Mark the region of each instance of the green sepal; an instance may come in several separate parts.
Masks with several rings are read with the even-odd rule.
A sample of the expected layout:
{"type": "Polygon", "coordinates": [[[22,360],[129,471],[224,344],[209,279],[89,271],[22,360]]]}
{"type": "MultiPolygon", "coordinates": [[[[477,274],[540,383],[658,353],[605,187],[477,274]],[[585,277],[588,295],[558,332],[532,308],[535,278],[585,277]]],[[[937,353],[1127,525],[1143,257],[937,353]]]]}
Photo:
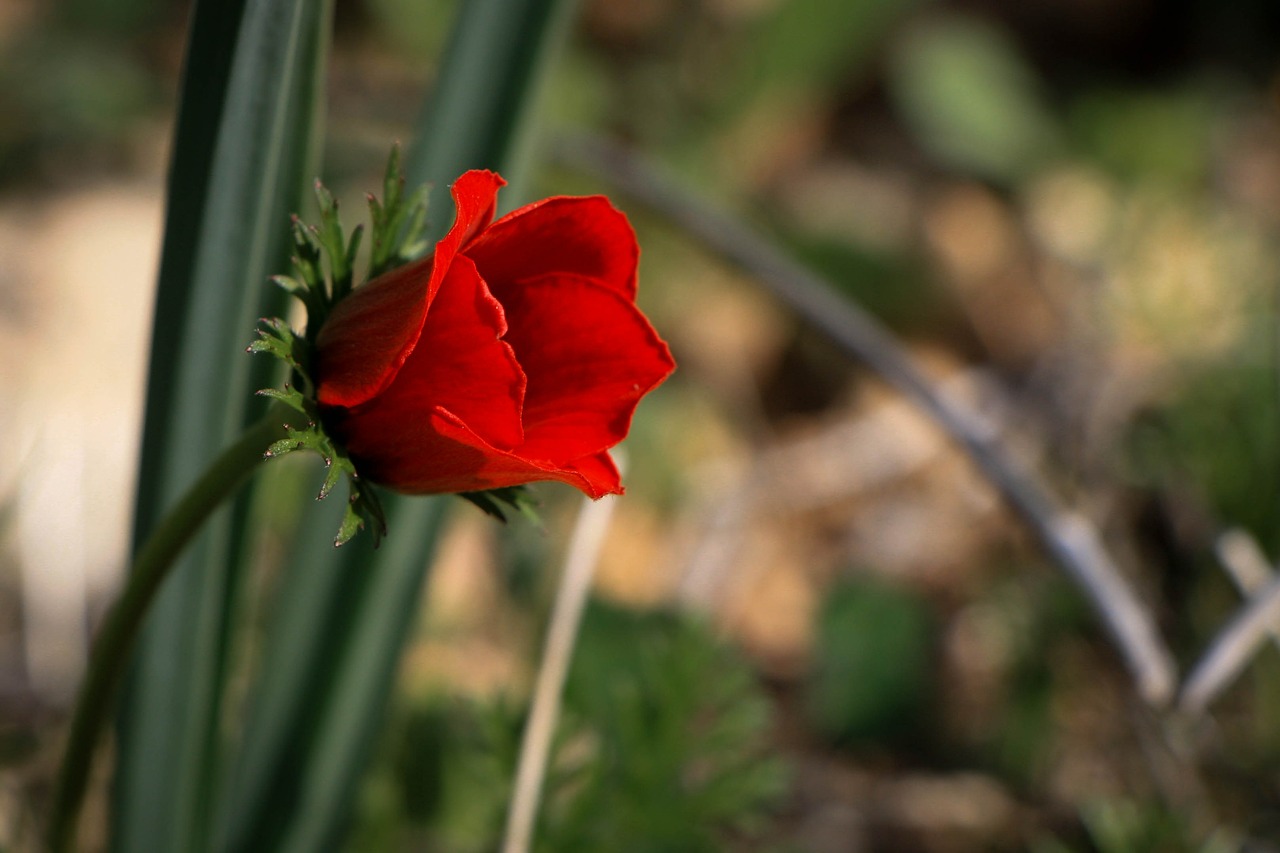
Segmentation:
{"type": "Polygon", "coordinates": [[[342,545],[367,525],[371,528],[376,548],[386,530],[385,519],[379,500],[371,485],[360,480],[354,464],[342,447],[329,436],[322,426],[318,405],[314,398],[314,386],[309,369],[311,349],[306,339],[297,335],[287,324],[276,318],[262,320],[264,327],[258,330],[259,338],[248,346],[248,351],[269,353],[288,365],[298,384],[287,384],[282,388],[265,388],[258,391],[258,395],[281,401],[306,417],[306,426],[300,429],[286,424],[286,437],[273,443],[265,452],[265,457],[275,457],[301,450],[316,452],[324,461],[327,471],[317,499],[322,500],[330,494],[344,474],[349,478],[350,500],[334,545],[342,545]]]}
{"type": "Polygon", "coordinates": [[[320,309],[316,315],[308,315],[309,324],[321,324],[327,314],[330,299],[323,272],[321,247],[315,236],[315,229],[305,223],[295,214],[292,218],[292,234],[294,242],[294,249],[291,259],[295,274],[312,295],[320,309]]]}
{"type": "MultiPolygon", "coordinates": [[[[318,227],[304,223],[296,214],[292,218],[293,250],[291,260],[294,275],[273,277],[273,281],[302,302],[307,312],[306,340],[312,343],[333,307],[350,293],[354,285],[354,266],[364,235],[364,226],[357,226],[346,236],[339,217],[338,202],[327,188],[317,179],[314,190],[321,218],[318,227]]],[[[370,259],[366,279],[371,279],[422,254],[428,248],[425,238],[427,187],[423,185],[406,198],[398,146],[393,146],[384,176],[382,202],[370,193],[368,197],[372,226],[370,259]]]]}
{"type": "Polygon", "coordinates": [[[277,318],[265,318],[260,321],[266,328],[257,330],[259,338],[248,345],[247,351],[251,353],[269,353],[287,364],[293,370],[301,373],[310,382],[306,367],[310,359],[309,347],[304,339],[298,337],[285,322],[277,318]]]}
{"type": "Polygon", "coordinates": [[[385,515],[375,489],[364,481],[352,476],[349,481],[351,488],[351,492],[340,528],[334,542],[335,548],[343,545],[368,525],[374,542],[374,548],[378,547],[387,530],[385,515]]]}
{"type": "Polygon", "coordinates": [[[310,407],[305,396],[295,388],[287,383],[283,389],[269,388],[260,389],[256,394],[260,396],[265,397],[279,401],[305,415],[310,415],[310,407]]]}
{"type": "Polygon", "coordinates": [[[523,485],[493,489],[458,493],[458,497],[465,499],[489,515],[504,523],[508,521],[508,512],[513,510],[541,529],[543,525],[537,510],[538,502],[531,491],[523,485]]]}
{"type": "Polygon", "coordinates": [[[271,277],[270,281],[280,287],[288,293],[304,301],[304,304],[310,292],[308,285],[289,276],[277,275],[271,277]]]}
{"type": "Polygon", "coordinates": [[[368,199],[372,229],[372,238],[368,277],[372,279],[421,255],[428,248],[425,238],[428,186],[421,186],[408,197],[404,197],[405,179],[401,169],[398,145],[392,147],[384,177],[382,202],[370,193],[368,199]]]}
{"type": "Polygon", "coordinates": [[[329,301],[330,307],[346,296],[353,287],[354,262],[361,240],[363,228],[358,226],[353,230],[349,242],[344,236],[338,213],[338,204],[330,192],[319,180],[315,182],[315,193],[321,214],[321,226],[317,229],[309,229],[328,262],[329,270],[329,301]]]}
{"type": "MultiPolygon", "coordinates": [[[[360,478],[353,462],[343,449],[330,438],[315,418],[311,418],[306,427],[299,429],[286,424],[286,437],[271,444],[264,453],[264,457],[273,458],[304,449],[320,456],[326,467],[326,476],[315,499],[322,500],[328,497],[345,474],[348,480],[349,496],[346,511],[335,541],[335,547],[342,545],[368,525],[377,548],[386,532],[385,515],[373,486],[360,478]]],[[[283,401],[310,418],[315,404],[295,390],[263,389],[258,394],[283,401]]]]}
{"type": "MultiPolygon", "coordinates": [[[[307,225],[296,214],[291,219],[293,275],[272,277],[272,282],[300,300],[307,312],[306,333],[296,333],[283,319],[266,318],[247,351],[269,353],[289,366],[293,379],[281,389],[265,388],[257,393],[285,403],[307,419],[305,428],[287,427],[287,437],[272,444],[266,453],[269,458],[300,450],[314,451],[324,460],[327,471],[317,499],[327,498],[345,473],[351,493],[334,545],[340,546],[368,527],[376,547],[386,532],[385,515],[374,487],[360,478],[354,464],[342,447],[325,432],[320,416],[311,366],[315,340],[334,306],[349,294],[354,284],[354,265],[365,231],[359,225],[347,237],[339,219],[338,202],[320,181],[315,181],[314,189],[320,213],[320,226],[307,225]]],[[[410,260],[425,251],[426,186],[405,197],[399,150],[397,145],[391,151],[384,176],[382,201],[369,195],[372,243],[367,278],[371,279],[410,260]]],[[[533,512],[514,497],[472,500],[491,514],[506,520],[500,504],[504,502],[528,515],[533,512]]]]}

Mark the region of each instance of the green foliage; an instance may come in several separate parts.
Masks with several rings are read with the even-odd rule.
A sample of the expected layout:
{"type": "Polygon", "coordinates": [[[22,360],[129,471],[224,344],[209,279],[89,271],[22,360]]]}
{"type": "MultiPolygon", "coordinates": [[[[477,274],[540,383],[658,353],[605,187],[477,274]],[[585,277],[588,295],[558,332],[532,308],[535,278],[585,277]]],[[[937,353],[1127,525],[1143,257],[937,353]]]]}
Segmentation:
{"type": "Polygon", "coordinates": [[[1009,580],[993,585],[984,595],[981,605],[996,632],[1003,637],[1005,661],[1005,701],[991,711],[984,722],[982,738],[987,764],[1020,785],[1033,786],[1038,784],[1057,746],[1053,703],[1067,681],[1080,675],[1052,664],[1061,654],[1062,647],[1093,631],[1093,618],[1074,588],[1061,576],[1047,575],[1031,565],[1014,565],[1009,580]]]}
{"type": "Polygon", "coordinates": [[[1138,424],[1129,438],[1128,457],[1133,477],[1147,487],[1167,487],[1177,491],[1190,488],[1221,522],[1245,527],[1267,546],[1277,546],[1276,515],[1280,502],[1280,405],[1276,400],[1277,378],[1273,367],[1238,359],[1205,369],[1192,377],[1171,404],[1149,413],[1138,424]]]}
{"type": "Polygon", "coordinates": [[[947,295],[933,277],[926,274],[917,261],[899,254],[868,249],[843,239],[798,232],[786,234],[787,243],[798,258],[837,285],[846,296],[881,319],[891,328],[900,333],[915,333],[927,331],[946,317],[948,309],[947,295]]]}
{"type": "Polygon", "coordinates": [[[541,520],[536,510],[537,500],[527,488],[522,485],[482,491],[459,493],[459,496],[476,506],[488,515],[502,522],[507,522],[507,511],[514,511],[528,520],[536,526],[541,526],[541,520]]]}
{"type": "MultiPolygon", "coordinates": [[[[528,127],[548,64],[565,38],[575,5],[567,0],[469,0],[459,6],[442,63],[447,72],[439,76],[429,104],[418,125],[421,131],[408,156],[406,170],[413,180],[444,187],[469,168],[487,168],[500,172],[509,183],[499,202],[505,211],[520,203],[529,143],[528,127]]],[[[442,231],[449,224],[442,220],[429,225],[429,236],[442,231]]]]}
{"type": "Polygon", "coordinates": [[[20,127],[7,124],[0,133],[0,141],[31,134],[45,144],[62,144],[86,137],[103,136],[109,138],[119,135],[155,105],[156,88],[145,72],[127,53],[110,50],[90,39],[67,34],[41,33],[10,45],[0,60],[0,83],[4,84],[4,99],[23,120],[20,127]]]}
{"type": "Polygon", "coordinates": [[[769,806],[782,791],[785,777],[781,762],[767,750],[770,708],[749,667],[696,621],[671,614],[639,614],[598,605],[588,611],[566,689],[566,721],[536,850],[722,850],[725,837],[750,835],[765,826],[769,806]]]}
{"type": "Polygon", "coordinates": [[[309,372],[310,346],[306,340],[297,336],[283,321],[274,318],[262,321],[266,328],[258,330],[260,337],[249,346],[249,352],[270,354],[289,365],[300,384],[307,389],[305,393],[287,384],[283,389],[265,388],[257,393],[284,403],[304,416],[307,422],[299,428],[286,424],[286,437],[273,443],[264,454],[268,457],[278,457],[295,451],[306,450],[318,454],[324,462],[327,473],[316,499],[325,500],[344,474],[348,480],[350,493],[345,512],[334,541],[335,546],[342,546],[368,525],[376,546],[386,532],[386,519],[376,492],[372,485],[361,479],[354,463],[341,445],[333,440],[324,429],[312,391],[314,384],[309,372]]]}
{"type": "MultiPolygon", "coordinates": [[[[272,280],[300,300],[307,311],[306,346],[300,350],[290,348],[291,368],[307,372],[310,349],[333,307],[348,295],[354,286],[354,266],[363,234],[363,226],[357,226],[347,238],[342,225],[336,200],[322,182],[316,181],[314,188],[320,214],[319,226],[308,225],[293,216],[293,277],[277,276],[272,280]]],[[[382,202],[373,194],[368,195],[372,233],[372,248],[365,280],[370,280],[421,255],[428,247],[424,237],[428,187],[423,185],[406,197],[404,193],[405,179],[401,170],[399,146],[392,146],[384,173],[382,202]]],[[[305,392],[309,397],[314,389],[309,376],[303,376],[308,382],[305,392]]],[[[254,351],[276,351],[270,345],[254,351]]]]}
{"type": "MultiPolygon", "coordinates": [[[[309,137],[321,97],[330,5],[316,2],[243,2],[195,3],[173,149],[151,354],[133,539],[142,543],[165,512],[200,476],[212,453],[230,445],[266,406],[251,393],[268,382],[271,364],[243,357],[244,337],[257,318],[278,312],[279,296],[261,287],[261,282],[288,259],[287,235],[280,225],[302,198],[314,150],[309,137]]],[[[217,512],[164,585],[147,620],[123,703],[116,743],[110,848],[122,850],[205,850],[217,785],[227,756],[222,739],[224,688],[231,658],[231,633],[248,540],[245,504],[217,512]]]]}
{"type": "Polygon", "coordinates": [[[815,665],[810,679],[807,704],[810,718],[818,731],[839,742],[855,744],[909,739],[918,734],[924,719],[932,685],[934,632],[927,605],[915,594],[879,581],[859,579],[847,581],[828,594],[818,618],[815,665]]]}
{"type": "MultiPolygon", "coordinates": [[[[484,853],[497,849],[504,824],[519,754],[524,716],[510,701],[499,699],[488,703],[460,703],[413,712],[402,724],[397,740],[411,736],[407,729],[415,716],[428,715],[440,722],[443,735],[436,754],[420,756],[418,767],[438,765],[440,789],[435,795],[434,808],[424,816],[428,834],[435,842],[435,848],[456,853],[484,853]]],[[[387,765],[395,774],[403,814],[407,818],[411,815],[414,801],[426,792],[420,791],[421,779],[406,772],[414,768],[394,760],[387,765]]]]}
{"type": "MultiPolygon", "coordinates": [[[[408,197],[404,196],[405,179],[400,167],[399,147],[394,146],[384,174],[383,203],[371,194],[368,199],[373,236],[368,275],[369,279],[375,278],[384,272],[420,256],[427,250],[426,229],[427,197],[430,187],[426,184],[421,185],[408,197]]],[[[354,248],[348,255],[348,266],[354,257],[354,248]]]]}
{"type": "MultiPolygon", "coordinates": [[[[273,617],[263,644],[261,669],[248,691],[242,744],[223,791],[216,846],[225,850],[337,850],[345,839],[355,797],[383,724],[386,705],[394,686],[402,650],[421,607],[421,591],[430,568],[444,516],[444,500],[389,495],[384,504],[389,528],[396,531],[376,553],[362,536],[341,550],[329,547],[322,534],[338,520],[325,503],[309,502],[272,604],[273,617]]],[[[496,169],[510,179],[525,102],[539,80],[542,61],[550,52],[571,4],[558,0],[477,2],[458,4],[445,59],[435,71],[436,88],[404,162],[410,184],[444,187],[470,166],[496,169]]],[[[509,204],[519,201],[518,191],[506,193],[509,204]]]]}
{"type": "Polygon", "coordinates": [[[384,44],[414,63],[422,61],[423,56],[438,56],[449,30],[450,17],[442,12],[442,6],[453,5],[448,3],[423,3],[418,0],[368,0],[363,6],[363,13],[369,17],[372,27],[379,35],[380,49],[384,44]]]}
{"type": "Polygon", "coordinates": [[[1099,853],[1144,853],[1149,850],[1164,853],[1235,853],[1242,849],[1240,841],[1223,832],[1216,833],[1207,839],[1197,840],[1185,817],[1157,804],[1136,802],[1122,799],[1097,799],[1081,807],[1081,817],[1090,845],[1086,847],[1074,847],[1056,838],[1043,840],[1035,845],[1035,853],[1074,853],[1078,850],[1090,850],[1099,853]]]}
{"type": "MultiPolygon", "coordinates": [[[[593,603],[587,613],[564,695],[564,709],[544,793],[535,851],[719,851],[729,839],[753,838],[769,825],[769,812],[785,788],[787,774],[781,760],[767,752],[771,708],[747,664],[694,619],[673,614],[635,613],[593,603]]],[[[449,729],[442,739],[443,786],[430,833],[441,850],[469,851],[494,850],[502,826],[517,759],[523,719],[508,703],[459,708],[444,716],[449,729]]],[[[420,773],[435,773],[420,765],[400,777],[406,813],[413,802],[433,801],[437,794],[423,790],[420,773]]],[[[440,719],[433,711],[409,716],[393,743],[412,736],[419,715],[440,719]]]]}
{"type": "Polygon", "coordinates": [[[1126,179],[1149,177],[1182,184],[1199,182],[1207,178],[1214,128],[1222,126],[1215,116],[1222,108],[1220,94],[1191,86],[1167,91],[1139,91],[1116,89],[1089,92],[1072,104],[1068,119],[1074,143],[1089,160],[1126,179]]]}
{"type": "Polygon", "coordinates": [[[923,146],[948,165],[983,178],[1013,181],[1042,164],[1058,144],[1059,131],[1039,92],[1039,81],[1007,34],[969,18],[942,18],[918,23],[896,46],[888,81],[901,115],[923,146]]]}
{"type": "MultiPolygon", "coordinates": [[[[333,307],[350,293],[353,287],[354,265],[364,228],[357,226],[347,238],[341,223],[335,198],[318,180],[314,186],[321,217],[320,226],[310,226],[293,217],[293,277],[277,276],[272,280],[304,304],[308,320],[305,333],[300,336],[279,318],[263,319],[258,339],[248,346],[250,352],[270,354],[287,365],[296,385],[260,390],[259,394],[284,402],[307,418],[302,427],[288,426],[288,437],[273,444],[266,455],[276,456],[307,449],[322,456],[328,472],[316,499],[325,499],[344,473],[348,479],[350,494],[334,545],[344,545],[360,531],[369,527],[376,545],[386,532],[386,517],[374,487],[360,478],[356,466],[340,444],[327,435],[316,403],[312,361],[315,339],[333,307]]],[[[393,147],[384,172],[384,202],[369,194],[373,241],[367,277],[372,278],[411,259],[425,249],[426,186],[405,198],[398,147],[393,147]]]]}
{"type": "Polygon", "coordinates": [[[891,25],[919,4],[922,0],[796,0],[778,5],[776,11],[760,22],[749,56],[752,72],[760,85],[809,87],[840,82],[842,77],[860,72],[891,25]]]}

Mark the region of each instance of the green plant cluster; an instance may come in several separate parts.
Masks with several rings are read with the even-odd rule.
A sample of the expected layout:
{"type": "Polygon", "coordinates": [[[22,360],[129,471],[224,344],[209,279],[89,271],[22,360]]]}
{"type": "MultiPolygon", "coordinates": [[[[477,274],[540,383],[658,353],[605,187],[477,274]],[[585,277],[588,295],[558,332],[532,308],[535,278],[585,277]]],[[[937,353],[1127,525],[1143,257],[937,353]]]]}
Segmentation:
{"type": "MultiPolygon", "coordinates": [[[[564,709],[545,786],[534,846],[535,851],[721,851],[731,841],[759,841],[772,824],[789,776],[785,762],[768,746],[772,723],[771,704],[748,663],[694,618],[672,613],[639,613],[593,602],[588,610],[565,690],[564,709]]],[[[450,705],[435,700],[402,714],[388,742],[380,776],[397,794],[399,816],[366,808],[364,823],[357,832],[356,849],[374,849],[389,841],[376,825],[417,823],[418,841],[430,849],[477,851],[496,849],[510,795],[524,721],[522,712],[507,701],[450,705]]]]}
{"type": "Polygon", "coordinates": [[[817,621],[816,661],[807,684],[808,717],[815,730],[835,742],[843,745],[906,743],[917,741],[928,728],[934,662],[935,630],[925,603],[912,592],[875,580],[849,580],[833,589],[825,599],[817,621]]]}

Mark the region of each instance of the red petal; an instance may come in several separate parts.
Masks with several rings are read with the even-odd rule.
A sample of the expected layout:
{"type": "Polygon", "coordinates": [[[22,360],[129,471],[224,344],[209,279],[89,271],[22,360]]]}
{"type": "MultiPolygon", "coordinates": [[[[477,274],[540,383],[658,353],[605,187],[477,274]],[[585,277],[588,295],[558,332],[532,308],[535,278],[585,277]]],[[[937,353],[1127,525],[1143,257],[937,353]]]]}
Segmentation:
{"type": "Polygon", "coordinates": [[[524,407],[525,443],[517,450],[524,458],[550,461],[561,464],[606,450],[625,438],[637,401],[671,374],[675,365],[666,346],[633,303],[602,283],[575,275],[552,274],[514,286],[502,300],[509,327],[506,337],[528,378],[524,407]]]}
{"type": "MultiPolygon", "coordinates": [[[[419,346],[390,390],[334,426],[364,475],[391,488],[410,493],[456,492],[500,487],[541,480],[560,480],[594,497],[621,492],[620,476],[605,450],[625,437],[637,400],[668,376],[674,366],[666,347],[632,303],[594,281],[573,276],[544,276],[519,288],[519,296],[507,307],[508,329],[505,339],[515,350],[515,359],[525,358],[525,443],[497,447],[489,417],[495,389],[451,397],[452,405],[434,405],[433,389],[486,380],[499,366],[461,360],[453,366],[433,366],[433,359],[464,344],[446,339],[460,312],[444,307],[457,293],[452,274],[437,298],[419,346]],[[425,417],[420,413],[423,404],[431,406],[425,417]]],[[[460,257],[455,267],[472,266],[460,257]]]]}
{"type": "Polygon", "coordinates": [[[463,250],[477,265],[494,294],[503,301],[506,287],[517,281],[549,273],[568,273],[593,278],[633,301],[636,291],[636,275],[639,251],[634,232],[626,217],[602,196],[588,197],[556,197],[525,206],[501,218],[463,250]]]}
{"type": "Polygon", "coordinates": [[[597,499],[607,494],[622,494],[624,490],[621,484],[621,476],[609,453],[606,451],[576,460],[571,467],[587,482],[587,487],[579,486],[590,498],[597,499]]]}
{"type": "Polygon", "coordinates": [[[440,288],[426,319],[420,341],[389,388],[368,403],[353,410],[335,426],[351,455],[363,466],[366,460],[377,467],[366,474],[375,481],[390,482],[401,476],[389,465],[405,465],[421,470],[435,464],[436,439],[427,426],[429,415],[444,410],[479,438],[486,447],[511,449],[522,441],[521,408],[526,380],[509,345],[499,337],[507,330],[500,304],[491,296],[469,259],[458,257],[440,288]]]}
{"type": "Polygon", "coordinates": [[[497,190],[505,183],[497,174],[479,170],[466,172],[453,185],[452,192],[458,212],[450,232],[438,242],[433,255],[394,270],[357,289],[336,306],[318,336],[316,369],[319,401],[322,405],[352,407],[365,403],[389,387],[417,343],[433,299],[445,277],[459,248],[485,228],[494,215],[497,190]]]}
{"type": "Polygon", "coordinates": [[[370,465],[357,458],[361,470],[377,481],[401,492],[423,494],[481,490],[546,480],[558,480],[576,487],[593,498],[622,491],[618,472],[605,452],[563,464],[533,461],[514,453],[492,447],[448,411],[438,410],[423,422],[418,448],[421,452],[413,454],[395,453],[370,465]]]}

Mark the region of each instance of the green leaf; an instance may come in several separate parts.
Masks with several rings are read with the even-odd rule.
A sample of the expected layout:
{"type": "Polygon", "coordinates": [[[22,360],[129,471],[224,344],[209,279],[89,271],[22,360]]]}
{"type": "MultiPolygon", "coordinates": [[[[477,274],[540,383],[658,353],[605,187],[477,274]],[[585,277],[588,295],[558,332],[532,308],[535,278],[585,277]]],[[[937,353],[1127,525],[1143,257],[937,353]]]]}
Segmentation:
{"type": "Polygon", "coordinates": [[[383,196],[381,201],[371,193],[368,200],[372,230],[372,247],[367,278],[374,279],[384,272],[407,263],[422,254],[426,247],[423,235],[429,186],[421,185],[408,198],[404,196],[405,178],[401,169],[399,145],[391,149],[384,176],[383,196]]]}
{"type": "MultiPolygon", "coordinates": [[[[300,413],[308,415],[309,403],[303,395],[294,388],[287,385],[282,389],[270,388],[261,389],[256,393],[260,396],[271,398],[286,404],[300,413]]],[[[267,455],[276,455],[269,451],[267,455]]]]}
{"type": "Polygon", "coordinates": [[[919,747],[923,739],[920,730],[927,720],[933,671],[931,652],[934,644],[933,627],[926,604],[912,592],[880,581],[859,578],[845,581],[828,593],[818,618],[815,665],[808,684],[807,712],[814,729],[835,741],[846,744],[907,742],[919,747]]]}
{"type": "MultiPolygon", "coordinates": [[[[227,785],[217,830],[216,849],[306,851],[337,848],[352,810],[352,802],[381,725],[402,650],[418,612],[422,587],[447,501],[443,498],[391,498],[385,503],[388,537],[379,552],[361,535],[336,552],[329,545],[330,532],[339,521],[334,507],[315,504],[305,518],[289,569],[277,591],[261,669],[251,689],[244,742],[227,785]]],[[[517,132],[522,127],[546,57],[564,33],[572,4],[563,0],[479,0],[461,4],[433,100],[420,125],[420,139],[405,159],[410,187],[430,180],[437,188],[436,209],[444,211],[432,224],[437,235],[449,226],[453,210],[442,190],[468,167],[496,168],[510,179],[516,170],[517,132]]],[[[401,234],[410,234],[419,215],[412,212],[401,234]]],[[[397,189],[391,182],[384,187],[383,208],[397,189]]],[[[520,199],[510,188],[503,196],[508,207],[520,199]]],[[[413,211],[412,193],[403,208],[413,211]]]]}
{"type": "MultiPolygon", "coordinates": [[[[281,225],[298,202],[308,174],[330,5],[302,0],[204,0],[194,10],[168,196],[165,236],[157,298],[134,538],[140,543],[172,502],[192,483],[211,455],[227,445],[266,404],[252,393],[267,382],[271,364],[244,356],[245,337],[257,317],[275,313],[284,296],[262,284],[287,259],[286,231],[281,225]]],[[[244,526],[243,511],[228,507],[218,513],[162,591],[143,635],[120,716],[111,847],[118,851],[202,850],[207,843],[209,813],[223,752],[218,734],[228,637],[244,526]]]]}
{"type": "MultiPolygon", "coordinates": [[[[521,202],[521,186],[530,152],[527,124],[545,74],[545,66],[563,42],[575,3],[570,0],[474,0],[461,5],[447,47],[437,87],[419,124],[416,144],[409,149],[405,169],[411,186],[428,183],[435,187],[436,208],[450,209],[443,189],[469,168],[485,168],[498,170],[510,184],[499,199],[505,211],[521,202]]],[[[444,233],[452,213],[436,218],[431,227],[432,237],[444,233]]]]}
{"type": "Polygon", "coordinates": [[[888,30],[920,4],[921,0],[793,0],[778,6],[758,22],[750,50],[744,52],[747,65],[740,79],[755,86],[780,87],[795,92],[820,87],[837,87],[848,84],[851,77],[861,78],[888,30]]]}
{"type": "MultiPolygon", "coordinates": [[[[759,837],[774,827],[773,809],[783,804],[789,769],[770,746],[771,703],[745,658],[715,636],[715,630],[684,613],[650,611],[639,613],[593,600],[584,612],[580,636],[566,680],[563,707],[548,764],[533,851],[702,851],[776,849],[759,837]]],[[[500,696],[497,702],[470,706],[446,699],[450,713],[441,715],[441,803],[427,831],[439,850],[497,850],[518,760],[523,717],[500,696]]],[[[422,778],[401,781],[407,795],[410,783],[424,784],[422,778]]]]}
{"type": "Polygon", "coordinates": [[[946,164],[987,179],[1013,181],[1044,164],[1061,146],[1060,131],[1040,90],[1040,82],[1007,33],[971,18],[939,17],[916,24],[897,42],[890,64],[889,88],[896,104],[922,145],[946,164]]]}
{"type": "Polygon", "coordinates": [[[376,553],[371,539],[360,535],[339,551],[333,549],[329,533],[338,525],[338,504],[313,504],[310,535],[302,538],[275,597],[269,635],[234,776],[230,777],[215,849],[229,851],[334,849],[338,846],[356,787],[379,728],[408,627],[419,609],[423,584],[444,517],[445,501],[426,499],[395,505],[387,520],[393,534],[376,553]]]}
{"type": "Polygon", "coordinates": [[[542,527],[541,519],[537,512],[537,500],[526,486],[519,485],[511,487],[472,492],[459,493],[459,497],[468,501],[492,517],[504,523],[507,521],[507,512],[512,509],[538,527],[542,527]]]}

